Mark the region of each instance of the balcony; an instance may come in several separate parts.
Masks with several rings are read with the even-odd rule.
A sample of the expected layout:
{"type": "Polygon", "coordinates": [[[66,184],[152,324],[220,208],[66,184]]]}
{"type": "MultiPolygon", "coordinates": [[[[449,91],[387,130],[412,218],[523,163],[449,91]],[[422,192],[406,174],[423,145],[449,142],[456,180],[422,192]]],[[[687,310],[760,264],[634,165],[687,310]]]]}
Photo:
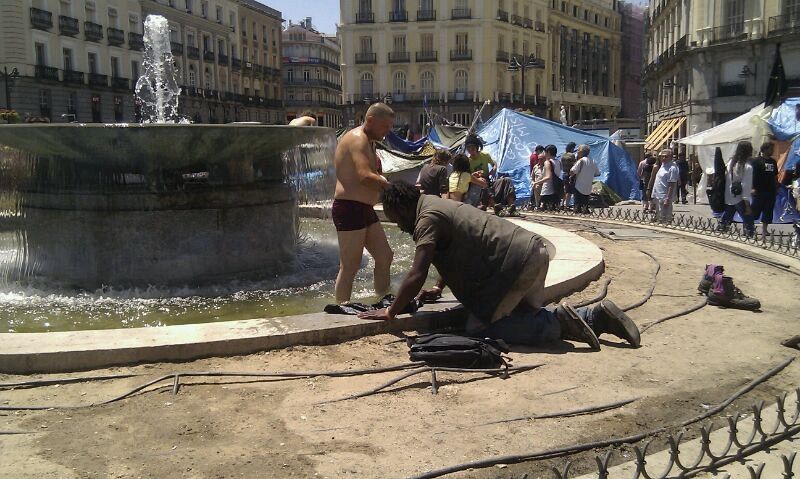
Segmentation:
{"type": "Polygon", "coordinates": [[[453,102],[473,102],[473,92],[449,92],[448,95],[448,101],[453,102]]]}
{"type": "Polygon", "coordinates": [[[392,22],[407,22],[408,20],[408,12],[406,11],[391,11],[389,17],[389,21],[392,22]]]}
{"type": "Polygon", "coordinates": [[[232,58],[231,61],[231,66],[234,71],[240,71],[242,67],[242,63],[240,59],[236,58],[232,58]]]}
{"type": "Polygon", "coordinates": [[[324,101],[306,100],[290,99],[286,101],[286,107],[313,107],[317,106],[325,108],[330,108],[335,109],[339,107],[336,103],[324,101]]]}
{"type": "Polygon", "coordinates": [[[174,42],[170,41],[171,51],[174,56],[175,55],[182,56],[184,52],[184,45],[178,42],[174,42]]]}
{"type": "Polygon", "coordinates": [[[215,60],[215,55],[213,51],[209,51],[207,50],[203,52],[203,57],[204,61],[213,63],[215,60]]]}
{"type": "Polygon", "coordinates": [[[689,39],[689,35],[685,35],[679,39],[674,46],[675,48],[675,54],[677,55],[682,53],[688,50],[689,39]]]}
{"type": "Polygon", "coordinates": [[[544,23],[540,21],[536,21],[534,24],[534,30],[538,32],[545,32],[546,30],[545,24],[544,23]]]}
{"type": "Polygon", "coordinates": [[[41,65],[35,65],[35,77],[39,79],[55,81],[59,81],[59,75],[58,68],[41,65]]]}
{"type": "Polygon", "coordinates": [[[418,22],[427,21],[435,21],[437,16],[436,14],[436,10],[418,10],[416,18],[418,22]]]}
{"type": "Polygon", "coordinates": [[[220,65],[227,66],[229,62],[228,61],[228,56],[221,53],[219,54],[218,55],[218,64],[220,65]]]}
{"type": "Polygon", "coordinates": [[[129,32],[128,37],[128,45],[131,50],[138,51],[142,51],[144,48],[144,43],[143,36],[144,35],[132,32],[129,32]]]}
{"type": "Polygon", "coordinates": [[[388,63],[410,63],[410,52],[388,52],[388,63]]]}
{"type": "Polygon", "coordinates": [[[525,28],[529,29],[533,29],[533,20],[529,18],[524,18],[523,21],[522,26],[525,28]]]}
{"type": "Polygon", "coordinates": [[[465,61],[472,60],[472,49],[458,49],[456,50],[450,50],[450,61],[465,61]]]}
{"type": "Polygon", "coordinates": [[[310,79],[306,80],[298,79],[293,79],[289,80],[285,80],[285,85],[289,86],[304,87],[321,87],[333,89],[339,91],[341,90],[341,86],[336,84],[335,83],[320,79],[310,79]]]}
{"type": "Polygon", "coordinates": [[[375,21],[374,17],[374,12],[356,12],[356,24],[370,23],[374,23],[375,21]]]}
{"type": "Polygon", "coordinates": [[[790,14],[770,17],[768,21],[768,35],[771,36],[781,35],[793,33],[800,33],[800,12],[796,12],[795,14],[790,14]]]}
{"type": "Polygon", "coordinates": [[[70,36],[76,36],[79,32],[79,23],[78,19],[62,15],[59,18],[59,31],[61,35],[70,36]]]}
{"type": "Polygon", "coordinates": [[[120,77],[111,77],[111,87],[116,90],[131,90],[131,84],[129,79],[120,77]]]}
{"type": "Polygon", "coordinates": [[[504,51],[498,50],[496,53],[496,61],[501,62],[508,63],[510,60],[509,52],[508,51],[504,51]]]}
{"type": "Polygon", "coordinates": [[[523,26],[523,18],[517,15],[511,15],[510,23],[513,25],[522,26],[523,26]]]}
{"type": "Polygon", "coordinates": [[[438,51],[421,51],[416,53],[416,62],[420,63],[429,62],[438,62],[438,51]]]}
{"type": "Polygon", "coordinates": [[[377,63],[376,53],[355,53],[355,64],[373,64],[377,63]]]}
{"type": "Polygon", "coordinates": [[[87,21],[84,24],[84,30],[85,40],[93,42],[98,42],[103,39],[103,30],[102,25],[87,21]]]}
{"type": "Polygon", "coordinates": [[[498,9],[496,16],[496,20],[507,22],[509,21],[509,15],[507,11],[498,9]]]}
{"type": "Polygon", "coordinates": [[[742,96],[746,95],[746,84],[743,82],[733,82],[731,83],[719,84],[717,97],[723,97],[742,96]]]}
{"type": "Polygon", "coordinates": [[[120,46],[124,44],[125,40],[124,31],[120,29],[109,27],[107,30],[107,41],[110,46],[120,46]]]}
{"type": "Polygon", "coordinates": [[[84,73],[79,71],[69,70],[64,70],[63,81],[64,83],[75,84],[84,84],[84,73]]]}
{"type": "Polygon", "coordinates": [[[467,8],[457,8],[451,10],[451,19],[455,20],[462,19],[471,19],[472,17],[471,13],[471,9],[467,8]]]}
{"type": "Polygon", "coordinates": [[[744,30],[744,22],[736,23],[712,28],[711,44],[747,39],[748,35],[744,30]]]}
{"type": "Polygon", "coordinates": [[[190,46],[186,46],[187,57],[190,59],[198,60],[200,56],[198,47],[190,46]]]}
{"type": "Polygon", "coordinates": [[[35,8],[30,8],[31,24],[33,28],[47,31],[52,28],[53,24],[52,19],[52,13],[48,11],[35,8]]]}
{"type": "Polygon", "coordinates": [[[108,87],[108,79],[107,75],[94,73],[89,73],[89,85],[94,86],[108,87]]]}

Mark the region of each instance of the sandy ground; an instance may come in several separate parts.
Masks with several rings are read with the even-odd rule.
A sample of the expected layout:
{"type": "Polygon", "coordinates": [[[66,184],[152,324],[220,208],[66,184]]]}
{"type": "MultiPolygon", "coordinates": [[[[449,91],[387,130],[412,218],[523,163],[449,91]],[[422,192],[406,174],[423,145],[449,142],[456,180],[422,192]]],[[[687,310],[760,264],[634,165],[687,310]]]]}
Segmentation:
{"type": "MultiPolygon", "coordinates": [[[[548,223],[576,231],[603,247],[608,268],[603,278],[569,299],[576,301],[594,296],[604,278],[613,278],[608,296],[622,306],[633,303],[647,291],[654,266],[639,250],[650,252],[663,263],[653,299],[629,314],[641,325],[699,301],[695,288],[705,262],[721,262],[745,292],[762,299],[763,312],[755,313],[709,307],[659,325],[644,334],[641,349],[628,349],[605,335],[602,352],[592,353],[579,344],[563,342],[545,350],[517,350],[511,354],[516,365],[544,363],[542,367],[504,380],[472,374],[441,374],[439,395],[432,395],[428,375],[408,378],[381,394],[337,403],[317,404],[378,386],[400,373],[385,373],[346,378],[325,378],[263,381],[211,378],[186,378],[177,396],[166,383],[114,404],[83,409],[35,411],[0,411],[0,478],[74,478],[405,477],[464,462],[620,436],[675,423],[703,412],[708,405],[719,403],[750,380],[798,352],[780,346],[780,341],[800,332],[798,277],[728,253],[722,254],[676,236],[613,241],[599,235],[583,224],[550,219],[548,223]],[[612,402],[637,397],[636,402],[615,411],[561,419],[525,420],[489,425],[484,423],[612,402]]],[[[326,347],[296,347],[243,357],[201,360],[190,363],[142,365],[73,375],[135,373],[142,377],[78,384],[0,391],[0,405],[82,405],[112,397],[160,375],[178,371],[325,371],[385,366],[407,362],[407,347],[394,336],[383,335],[326,347]]],[[[747,408],[754,402],[800,386],[799,361],[735,403],[726,413],[747,408]]],[[[462,472],[452,477],[553,477],[548,467],[563,464],[561,459],[462,472]]],[[[580,456],[577,471],[588,471],[590,456],[580,456]]],[[[0,382],[31,379],[0,375],[0,382]]]]}

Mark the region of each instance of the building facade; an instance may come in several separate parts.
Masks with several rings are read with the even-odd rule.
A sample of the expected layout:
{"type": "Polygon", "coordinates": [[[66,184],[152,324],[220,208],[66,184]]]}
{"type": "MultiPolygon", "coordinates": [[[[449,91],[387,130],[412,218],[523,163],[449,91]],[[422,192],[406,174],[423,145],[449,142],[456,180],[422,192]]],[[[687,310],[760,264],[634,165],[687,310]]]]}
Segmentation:
{"type": "Polygon", "coordinates": [[[343,126],[341,106],[342,94],[340,59],[341,51],[337,37],[320,33],[313,28],[310,16],[298,25],[290,23],[283,33],[283,79],[285,86],[286,120],[289,121],[300,116],[303,111],[310,110],[317,116],[317,125],[338,128],[343,126]]]}
{"type": "Polygon", "coordinates": [[[647,130],[658,133],[660,145],[668,145],[669,141],[700,132],[739,116],[763,101],[776,51],[776,45],[780,43],[784,68],[790,86],[800,86],[800,0],[726,0],[703,2],[688,0],[651,0],[646,18],[647,32],[646,65],[643,76],[647,103],[647,130]]]}
{"type": "Polygon", "coordinates": [[[346,123],[356,125],[360,123],[369,104],[380,99],[390,103],[397,113],[396,125],[407,125],[413,132],[421,132],[431,116],[439,116],[448,121],[469,125],[474,121],[476,112],[486,100],[492,102],[483,110],[483,118],[504,107],[525,108],[540,116],[548,116],[549,70],[547,22],[548,4],[545,0],[500,0],[489,2],[478,0],[341,0],[341,34],[344,113],[346,123]],[[525,65],[532,55],[536,61],[529,64],[535,68],[525,69],[523,86],[522,71],[507,71],[512,58],[525,65]]]}
{"type": "Polygon", "coordinates": [[[284,120],[280,71],[281,13],[251,0],[10,0],[3,3],[0,19],[0,68],[10,72],[15,68],[20,75],[9,82],[10,103],[2,87],[3,108],[9,104],[23,116],[44,117],[51,121],[106,122],[130,122],[139,120],[133,93],[135,83],[141,73],[144,19],[150,14],[160,14],[170,22],[170,38],[182,92],[179,107],[181,114],[198,122],[252,121],[280,122],[284,120]]]}
{"type": "Polygon", "coordinates": [[[620,4],[617,0],[549,0],[550,59],[553,66],[550,77],[551,97],[551,118],[560,119],[562,106],[569,125],[592,119],[611,119],[617,117],[621,109],[622,19],[620,4]]]}
{"type": "Polygon", "coordinates": [[[622,21],[622,51],[621,58],[625,60],[621,64],[621,111],[619,116],[628,119],[643,119],[642,70],[644,66],[644,52],[645,40],[644,21],[645,9],[628,3],[623,3],[621,7],[622,21]]]}
{"type": "Polygon", "coordinates": [[[1,107],[15,109],[22,118],[41,118],[50,121],[111,122],[118,121],[132,121],[134,117],[134,105],[132,93],[132,79],[138,77],[142,56],[142,23],[141,10],[138,0],[5,0],[0,8],[0,72],[10,73],[16,69],[18,76],[0,79],[4,84],[0,89],[1,107]]]}

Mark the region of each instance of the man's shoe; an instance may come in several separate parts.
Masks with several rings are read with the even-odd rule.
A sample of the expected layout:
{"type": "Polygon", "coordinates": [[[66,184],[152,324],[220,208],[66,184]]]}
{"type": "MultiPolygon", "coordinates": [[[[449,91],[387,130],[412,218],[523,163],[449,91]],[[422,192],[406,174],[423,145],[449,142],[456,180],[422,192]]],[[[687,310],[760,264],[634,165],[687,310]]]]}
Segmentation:
{"type": "Polygon", "coordinates": [[[615,303],[610,300],[603,300],[593,308],[591,318],[591,325],[594,332],[598,338],[604,333],[608,333],[624,340],[635,348],[640,347],[640,331],[634,322],[615,303]]]}
{"type": "Polygon", "coordinates": [[[508,216],[510,216],[514,217],[518,216],[516,205],[513,205],[513,204],[509,207],[508,216]]]}
{"type": "Polygon", "coordinates": [[[583,320],[574,307],[566,303],[561,303],[556,314],[561,326],[561,338],[567,340],[581,342],[589,345],[592,350],[596,351],[600,351],[600,342],[590,326],[583,320]]]}
{"type": "Polygon", "coordinates": [[[712,305],[735,309],[750,310],[750,311],[760,309],[761,305],[759,300],[745,295],[739,288],[735,286],[731,277],[721,275],[717,275],[714,279],[713,287],[708,291],[708,303],[712,305]]]}
{"type": "Polygon", "coordinates": [[[705,268],[704,274],[697,288],[700,293],[707,295],[712,286],[714,282],[714,277],[718,274],[722,275],[724,272],[724,267],[721,265],[707,264],[705,268]]]}
{"type": "Polygon", "coordinates": [[[498,204],[494,206],[494,212],[496,216],[501,216],[501,214],[503,210],[503,206],[499,204],[498,204]]]}

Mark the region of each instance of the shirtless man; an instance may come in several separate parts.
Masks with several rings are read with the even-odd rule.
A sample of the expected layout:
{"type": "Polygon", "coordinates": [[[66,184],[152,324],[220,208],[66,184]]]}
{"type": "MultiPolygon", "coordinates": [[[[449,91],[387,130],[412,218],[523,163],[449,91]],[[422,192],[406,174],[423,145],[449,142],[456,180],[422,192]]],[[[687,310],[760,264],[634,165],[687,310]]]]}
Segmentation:
{"type": "Polygon", "coordinates": [[[346,133],[338,144],[335,156],[335,166],[337,181],[332,210],[333,220],[337,230],[340,256],[340,266],[335,285],[336,302],[340,304],[350,300],[354,279],[359,269],[364,248],[372,255],[375,264],[374,277],[374,286],[377,296],[383,296],[388,292],[390,283],[390,270],[393,254],[373,206],[379,202],[381,192],[390,186],[388,180],[379,173],[374,143],[383,139],[392,127],[395,115],[391,108],[382,103],[376,103],[369,108],[363,125],[346,133]]]}
{"type": "Polygon", "coordinates": [[[290,121],[289,126],[315,126],[317,122],[316,116],[310,111],[308,110],[301,113],[300,116],[290,121]]]}

